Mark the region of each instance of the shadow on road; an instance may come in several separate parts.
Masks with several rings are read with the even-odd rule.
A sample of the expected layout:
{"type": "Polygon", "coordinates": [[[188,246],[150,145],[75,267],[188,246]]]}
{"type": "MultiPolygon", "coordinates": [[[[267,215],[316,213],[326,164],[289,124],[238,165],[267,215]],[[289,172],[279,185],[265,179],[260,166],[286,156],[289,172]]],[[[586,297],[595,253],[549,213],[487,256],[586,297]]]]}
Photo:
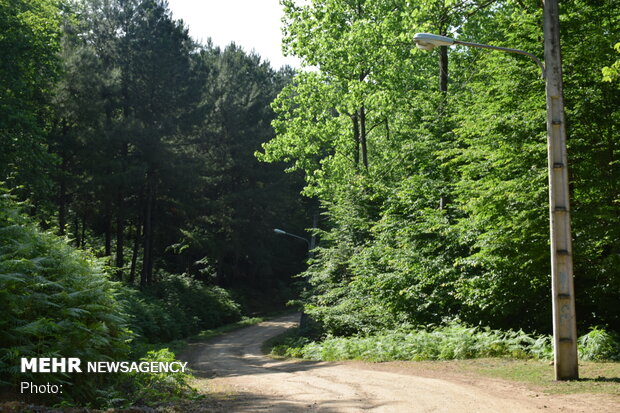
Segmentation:
{"type": "Polygon", "coordinates": [[[206,342],[190,343],[181,358],[188,361],[194,375],[202,378],[231,377],[266,374],[289,373],[306,371],[322,367],[327,364],[323,362],[280,360],[275,360],[263,354],[260,347],[264,341],[272,337],[283,333],[288,329],[295,327],[299,318],[299,314],[293,314],[270,321],[264,322],[257,325],[244,328],[206,342]]]}
{"type": "Polygon", "coordinates": [[[253,326],[247,327],[205,342],[191,343],[181,357],[188,362],[193,374],[198,378],[209,379],[233,379],[235,383],[230,391],[227,387],[232,382],[226,381],[224,387],[209,387],[214,383],[222,383],[215,380],[209,380],[207,385],[211,390],[204,400],[193,401],[181,411],[196,412],[208,411],[221,412],[326,412],[359,411],[361,405],[365,409],[374,409],[391,404],[391,402],[374,403],[362,398],[360,394],[350,397],[337,394],[328,400],[319,401],[316,397],[317,391],[321,393],[329,393],[331,389],[321,387],[320,383],[299,383],[296,373],[332,367],[338,363],[289,360],[275,360],[263,354],[261,350],[262,343],[266,340],[296,326],[300,315],[290,315],[253,326]],[[295,400],[289,400],[277,385],[271,390],[264,391],[265,385],[285,382],[295,386],[295,400]],[[260,394],[256,390],[256,386],[264,390],[260,394]]]}
{"type": "MultiPolygon", "coordinates": [[[[238,413],[260,412],[291,413],[312,412],[333,413],[353,410],[359,410],[359,400],[335,400],[327,402],[317,403],[302,403],[289,401],[272,396],[247,392],[237,392],[232,396],[224,394],[211,394],[206,399],[190,401],[175,404],[172,408],[166,411],[177,413],[200,413],[204,412],[225,413],[233,412],[238,413]]],[[[369,404],[363,408],[371,410],[387,405],[386,403],[381,404],[369,404]]]]}
{"type": "MultiPolygon", "coordinates": [[[[279,373],[290,373],[307,371],[323,367],[325,362],[301,361],[279,361],[271,359],[266,356],[250,356],[244,355],[235,364],[235,368],[214,368],[213,363],[207,362],[195,362],[191,364],[192,374],[197,377],[208,379],[218,377],[230,377],[279,373]]],[[[331,363],[332,366],[337,363],[331,363]]]]}

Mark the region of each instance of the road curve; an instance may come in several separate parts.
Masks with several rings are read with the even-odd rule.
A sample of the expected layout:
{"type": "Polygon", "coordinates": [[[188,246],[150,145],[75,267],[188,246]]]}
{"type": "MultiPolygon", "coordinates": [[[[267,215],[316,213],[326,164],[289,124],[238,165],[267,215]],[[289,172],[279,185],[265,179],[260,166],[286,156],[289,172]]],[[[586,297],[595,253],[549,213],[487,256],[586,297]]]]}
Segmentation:
{"type": "Polygon", "coordinates": [[[211,390],[229,396],[221,401],[215,411],[238,412],[378,412],[489,413],[508,412],[512,413],[549,412],[574,412],[587,411],[564,403],[560,406],[549,404],[550,398],[535,398],[533,393],[522,388],[506,386],[488,386],[440,378],[421,377],[405,371],[383,371],[368,363],[338,363],[274,360],[262,354],[261,345],[265,340],[297,325],[298,315],[289,315],[235,331],[208,342],[192,344],[185,356],[197,376],[207,378],[211,390]]]}

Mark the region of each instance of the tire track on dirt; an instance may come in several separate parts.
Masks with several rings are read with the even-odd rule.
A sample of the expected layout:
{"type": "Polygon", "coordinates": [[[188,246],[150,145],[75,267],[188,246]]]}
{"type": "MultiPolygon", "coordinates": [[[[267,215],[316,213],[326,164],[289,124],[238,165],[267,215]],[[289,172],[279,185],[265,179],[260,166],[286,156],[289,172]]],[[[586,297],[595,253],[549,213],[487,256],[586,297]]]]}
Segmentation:
{"type": "Polygon", "coordinates": [[[363,412],[478,413],[508,412],[513,413],[552,412],[604,412],[609,410],[580,402],[569,396],[554,396],[534,397],[533,392],[515,384],[477,377],[474,383],[456,379],[458,372],[452,377],[423,377],[401,368],[390,371],[383,364],[380,369],[374,368],[372,363],[347,362],[335,363],[272,359],[262,354],[261,346],[264,341],[297,325],[298,315],[288,315],[235,331],[208,342],[191,344],[184,357],[199,378],[207,378],[210,390],[228,396],[219,400],[216,406],[211,405],[207,411],[238,412],[363,412]]]}

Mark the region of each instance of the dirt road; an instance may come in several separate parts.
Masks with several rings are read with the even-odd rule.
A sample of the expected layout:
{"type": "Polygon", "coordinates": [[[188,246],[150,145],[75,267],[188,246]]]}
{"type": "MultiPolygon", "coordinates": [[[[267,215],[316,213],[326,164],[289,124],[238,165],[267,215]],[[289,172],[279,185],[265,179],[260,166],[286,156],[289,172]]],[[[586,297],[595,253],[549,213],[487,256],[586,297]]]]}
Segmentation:
{"type": "Polygon", "coordinates": [[[407,364],[347,362],[343,363],[280,361],[271,359],[261,353],[261,342],[296,325],[299,316],[290,315],[232,332],[208,343],[194,343],[185,356],[198,376],[210,380],[204,380],[210,391],[220,395],[218,402],[210,402],[207,411],[238,412],[410,412],[492,413],[561,412],[613,412],[614,405],[598,401],[594,403],[586,397],[541,395],[513,383],[478,377],[465,377],[457,372],[450,373],[422,372],[407,368],[407,364]]]}

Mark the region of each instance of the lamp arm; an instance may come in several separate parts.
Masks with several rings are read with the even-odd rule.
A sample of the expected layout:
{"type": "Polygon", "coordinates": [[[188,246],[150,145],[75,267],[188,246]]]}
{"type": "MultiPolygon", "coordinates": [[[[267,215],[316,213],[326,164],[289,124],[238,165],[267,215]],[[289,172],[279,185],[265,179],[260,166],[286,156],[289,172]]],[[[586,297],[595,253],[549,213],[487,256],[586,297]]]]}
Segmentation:
{"type": "Polygon", "coordinates": [[[454,44],[464,45],[465,46],[481,48],[501,51],[523,55],[527,56],[534,60],[541,69],[542,77],[544,80],[546,77],[546,72],[544,64],[534,55],[528,52],[522,50],[482,44],[476,43],[467,42],[456,40],[455,39],[454,44]]]}
{"type": "Polygon", "coordinates": [[[290,232],[284,232],[284,234],[289,236],[297,238],[303,240],[308,244],[308,248],[310,248],[310,241],[304,237],[289,233],[290,232]]]}

